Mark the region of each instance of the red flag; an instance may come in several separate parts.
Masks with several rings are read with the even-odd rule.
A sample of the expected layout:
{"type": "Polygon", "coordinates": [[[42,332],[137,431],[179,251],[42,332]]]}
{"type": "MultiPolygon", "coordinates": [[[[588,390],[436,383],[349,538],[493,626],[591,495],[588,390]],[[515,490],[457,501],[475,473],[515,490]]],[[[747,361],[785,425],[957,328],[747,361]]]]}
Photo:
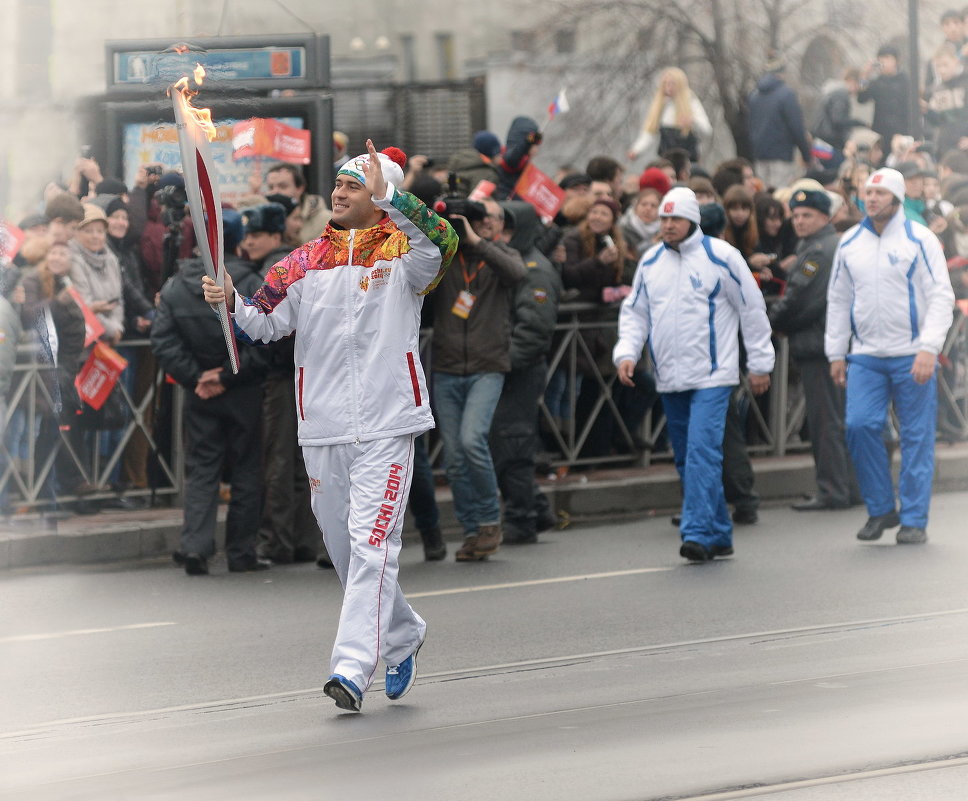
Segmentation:
{"type": "Polygon", "coordinates": [[[97,340],[104,334],[105,330],[103,325],[97,317],[89,308],[83,300],[78,291],[73,287],[69,287],[68,292],[81,310],[83,314],[85,323],[85,339],[84,346],[87,347],[97,340]]]}
{"type": "Polygon", "coordinates": [[[564,190],[560,189],[554,181],[538,169],[530,162],[521,175],[514,189],[514,194],[533,205],[542,218],[553,218],[557,213],[565,197],[564,190]]]}
{"type": "Polygon", "coordinates": [[[121,373],[127,366],[128,362],[113,349],[99,341],[92,350],[87,360],[74,380],[80,399],[96,410],[100,409],[109,396],[121,373]]]}

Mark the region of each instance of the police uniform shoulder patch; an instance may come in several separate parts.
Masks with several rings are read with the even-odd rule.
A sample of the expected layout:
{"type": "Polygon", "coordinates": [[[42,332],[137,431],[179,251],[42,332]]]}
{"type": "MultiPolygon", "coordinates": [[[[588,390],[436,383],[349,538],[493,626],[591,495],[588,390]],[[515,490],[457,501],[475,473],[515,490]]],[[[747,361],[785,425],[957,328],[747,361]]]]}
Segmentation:
{"type": "Polygon", "coordinates": [[[808,277],[812,277],[816,273],[819,268],[818,262],[807,260],[801,268],[801,272],[804,276],[808,277]]]}
{"type": "Polygon", "coordinates": [[[542,288],[535,288],[533,291],[534,298],[537,303],[542,304],[546,302],[548,297],[548,294],[546,290],[542,288]]]}

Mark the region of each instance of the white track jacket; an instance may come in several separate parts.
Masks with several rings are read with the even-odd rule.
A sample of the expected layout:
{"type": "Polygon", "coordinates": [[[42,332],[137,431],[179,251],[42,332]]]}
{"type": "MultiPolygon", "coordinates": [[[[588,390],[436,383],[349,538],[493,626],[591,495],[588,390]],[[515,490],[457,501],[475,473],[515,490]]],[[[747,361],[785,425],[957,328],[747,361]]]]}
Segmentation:
{"type": "Polygon", "coordinates": [[[423,296],[436,286],[457,250],[458,240],[453,228],[419,200],[389,184],[386,196],[372,201],[389,214],[374,228],[342,230],[329,225],[320,238],[299,248],[268,270],[265,283],[251,299],[236,295],[234,321],[252,341],[271,342],[295,332],[296,401],[299,445],[318,446],[367,441],[425,431],[434,427],[424,372],[419,357],[419,322],[423,296]]]}
{"type": "Polygon", "coordinates": [[[654,367],[658,391],[665,393],[739,384],[739,331],[741,327],[747,354],[747,369],[753,374],[768,374],[773,371],[775,357],[764,300],[741,253],[725,241],[705,236],[699,228],[681,244],[678,252],[660,243],[645,252],[636,270],[631,293],[622,304],[619,320],[619,340],[612,353],[615,365],[625,360],[639,361],[647,340],[654,367]]]}
{"type": "Polygon", "coordinates": [[[848,352],[883,357],[913,355],[920,351],[940,353],[953,318],[954,296],[942,248],[935,234],[921,224],[906,219],[902,208],[893,216],[879,237],[868,217],[844,233],[835,255],[828,291],[825,351],[829,361],[842,360],[848,352]]]}

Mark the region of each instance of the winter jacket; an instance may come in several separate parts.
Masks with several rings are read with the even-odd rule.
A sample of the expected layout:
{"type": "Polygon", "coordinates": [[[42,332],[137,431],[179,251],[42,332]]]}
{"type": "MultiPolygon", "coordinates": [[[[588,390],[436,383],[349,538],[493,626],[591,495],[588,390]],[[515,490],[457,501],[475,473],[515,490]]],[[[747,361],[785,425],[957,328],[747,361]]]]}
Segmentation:
{"type": "Polygon", "coordinates": [[[792,358],[800,360],[825,359],[824,338],[826,322],[827,290],[834,256],[840,237],[829,222],[816,233],[800,241],[797,250],[797,259],[790,271],[784,295],[769,308],[768,315],[774,330],[787,335],[792,358]]]}
{"type": "Polygon", "coordinates": [[[188,259],[179,262],[179,271],[167,281],[161,291],[158,312],[151,331],[151,346],[160,365],[181,385],[190,390],[194,389],[203,372],[221,366],[221,383],[229,390],[235,387],[260,381],[264,378],[267,368],[267,355],[264,348],[239,343],[239,374],[233,374],[219,318],[203,297],[201,278],[207,273],[201,259],[188,259]]]}
{"type": "Polygon", "coordinates": [[[456,192],[465,197],[471,193],[480,182],[484,180],[489,181],[497,185],[499,178],[497,170],[488,159],[475,149],[469,148],[459,150],[452,154],[447,163],[447,171],[456,175],[456,192]]]}
{"type": "Polygon", "coordinates": [[[514,234],[509,244],[521,254],[526,269],[524,276],[515,287],[513,299],[510,361],[512,370],[522,369],[542,363],[548,355],[557,323],[558,307],[563,289],[560,277],[552,264],[536,247],[536,241],[543,230],[534,207],[524,202],[512,201],[501,204],[513,214],[515,223],[514,234]]]}
{"type": "MultiPolygon", "coordinates": [[[[16,352],[22,333],[19,310],[7,298],[0,294],[0,407],[7,396],[12,383],[14,366],[16,362],[16,352]]],[[[0,434],[4,430],[6,419],[0,419],[0,434]]]]}
{"type": "Polygon", "coordinates": [[[126,338],[137,338],[143,336],[136,328],[136,317],[153,317],[154,304],[146,297],[140,264],[137,243],[129,243],[127,239],[120,240],[108,235],[107,245],[117,258],[121,269],[122,283],[122,292],[126,338]]]}
{"type": "Polygon", "coordinates": [[[929,124],[938,128],[936,146],[936,151],[939,158],[950,150],[957,149],[961,138],[968,135],[968,72],[964,71],[957,76],[934,87],[928,101],[928,109],[923,116],[929,124]]]}
{"type": "Polygon", "coordinates": [[[906,74],[898,73],[890,76],[880,75],[858,93],[857,99],[859,103],[874,102],[874,112],[871,127],[881,138],[884,154],[890,153],[892,137],[896,134],[910,134],[909,93],[909,82],[906,74]]]}
{"type": "Polygon", "coordinates": [[[944,343],[953,315],[954,296],[940,242],[929,229],[906,218],[900,208],[879,236],[868,217],[845,233],[836,252],[829,286],[825,347],[829,361],[843,360],[848,353],[887,357],[911,355],[921,351],[939,353],[944,343]]]}
{"type": "Polygon", "coordinates": [[[838,150],[842,150],[848,138],[853,122],[851,115],[851,96],[843,81],[831,81],[825,84],[813,128],[812,133],[838,150]]]}
{"type": "Polygon", "coordinates": [[[801,107],[794,91],[776,74],[770,73],[758,79],[757,87],[749,96],[749,129],[754,158],[760,160],[792,161],[794,148],[799,150],[804,161],[808,163],[812,160],[811,149],[806,134],[801,107]]]}
{"type": "Polygon", "coordinates": [[[372,201],[389,215],[373,228],[344,230],[330,224],[320,239],[302,246],[269,270],[264,284],[251,299],[236,294],[234,320],[249,338],[268,342],[295,332],[296,398],[299,445],[316,446],[366,441],[425,431],[434,426],[419,354],[419,319],[423,296],[442,278],[458,246],[453,228],[413,196],[389,185],[385,196],[372,201]]]}
{"type": "Polygon", "coordinates": [[[107,247],[100,253],[93,253],[79,244],[75,239],[70,244],[72,255],[71,279],[85,303],[89,305],[97,301],[116,301],[114,308],[109,312],[95,314],[103,325],[108,338],[124,332],[124,303],[121,270],[117,257],[107,247]]]}
{"type": "Polygon", "coordinates": [[[739,332],[741,327],[747,355],[747,369],[752,374],[768,374],[773,370],[775,357],[764,300],[742,255],[726,242],[705,236],[698,228],[674,250],[661,243],[648,250],[637,268],[631,293],[622,304],[619,319],[619,340],[612,353],[615,366],[626,360],[638,362],[648,341],[658,390],[667,393],[739,384],[739,332]]]}
{"type": "Polygon", "coordinates": [[[530,160],[530,150],[533,144],[540,142],[541,136],[538,124],[532,118],[521,116],[513,119],[507,134],[505,150],[495,161],[498,175],[498,185],[492,197],[499,200],[509,198],[517,182],[530,160]]]}
{"type": "Polygon", "coordinates": [[[501,242],[482,240],[475,248],[462,242],[454,263],[431,297],[434,307],[434,326],[432,344],[431,367],[433,371],[463,376],[489,372],[506,373],[512,368],[509,354],[511,330],[511,293],[526,272],[520,253],[501,242]],[[460,293],[466,290],[476,297],[468,318],[464,319],[452,311],[460,293]]]}
{"type": "Polygon", "coordinates": [[[69,290],[71,282],[67,276],[55,277],[53,289],[54,295],[49,301],[44,298],[39,274],[35,271],[30,271],[25,276],[23,282],[26,298],[23,308],[22,317],[25,328],[33,329],[37,324],[37,318],[44,314],[44,307],[49,308],[49,314],[54,326],[57,343],[57,365],[74,376],[80,368],[85,347],[86,329],[83,311],[77,304],[69,290]]]}

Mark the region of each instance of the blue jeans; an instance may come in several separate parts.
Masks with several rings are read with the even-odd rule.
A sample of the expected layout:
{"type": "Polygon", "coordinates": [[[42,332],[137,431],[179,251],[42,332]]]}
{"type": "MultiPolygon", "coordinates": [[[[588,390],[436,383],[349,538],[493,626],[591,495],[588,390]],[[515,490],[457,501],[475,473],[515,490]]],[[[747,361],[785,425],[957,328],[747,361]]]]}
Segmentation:
{"type": "Polygon", "coordinates": [[[481,373],[464,376],[433,372],[433,401],[438,426],[442,437],[447,475],[453,495],[456,515],[467,536],[475,533],[481,525],[499,524],[501,518],[497,482],[489,445],[489,434],[493,416],[504,384],[504,375],[500,373],[481,373]]]}
{"type": "Polygon", "coordinates": [[[667,420],[668,435],[673,448],[676,467],[683,485],[683,500],[680,530],[682,541],[697,541],[706,548],[732,545],[732,525],[725,499],[722,475],[723,450],[722,446],[727,412],[733,387],[725,386],[663,394],[662,398],[667,420]]]}
{"type": "Polygon", "coordinates": [[[934,374],[926,384],[918,385],[910,374],[914,356],[883,358],[856,354],[848,357],[846,413],[846,438],[869,516],[879,516],[895,511],[895,495],[888,456],[882,434],[887,418],[888,404],[893,400],[900,426],[901,469],[898,489],[901,525],[924,528],[927,524],[934,468],[934,454],[937,399],[937,380],[934,374]]]}

